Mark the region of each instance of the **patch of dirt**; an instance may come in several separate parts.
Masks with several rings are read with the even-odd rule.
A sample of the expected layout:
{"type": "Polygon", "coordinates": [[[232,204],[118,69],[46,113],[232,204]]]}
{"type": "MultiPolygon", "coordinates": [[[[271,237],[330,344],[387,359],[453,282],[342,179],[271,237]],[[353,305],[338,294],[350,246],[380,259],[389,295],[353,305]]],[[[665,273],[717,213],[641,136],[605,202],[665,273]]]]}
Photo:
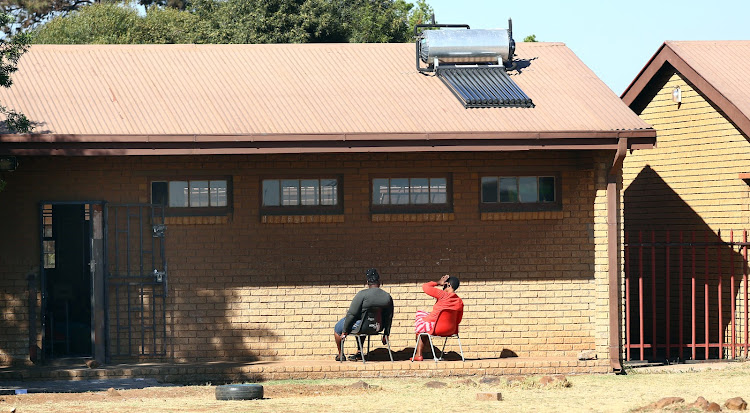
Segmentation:
{"type": "Polygon", "coordinates": [[[31,393],[23,395],[17,395],[3,396],[0,400],[0,409],[4,403],[7,405],[13,405],[23,401],[27,404],[66,402],[97,402],[130,399],[169,399],[191,397],[202,397],[209,394],[213,396],[214,388],[206,386],[198,387],[194,386],[188,387],[155,387],[142,389],[116,390],[111,389],[106,391],[79,393],[31,393]]]}
{"type": "MultiPolygon", "coordinates": [[[[186,386],[184,387],[156,387],[141,389],[119,390],[110,389],[106,391],[82,393],[32,393],[24,395],[10,395],[0,397],[0,411],[4,411],[2,406],[12,406],[20,404],[44,404],[64,402],[115,402],[121,400],[160,399],[204,398],[211,399],[215,398],[215,386],[186,386]]],[[[368,388],[354,388],[344,385],[320,385],[288,384],[264,385],[264,398],[270,399],[300,397],[350,395],[368,393],[379,390],[375,386],[368,388]]]]}
{"type": "Polygon", "coordinates": [[[368,388],[347,386],[343,385],[305,385],[297,384],[293,385],[287,384],[285,385],[280,385],[264,386],[264,398],[287,398],[291,397],[326,396],[351,395],[358,394],[370,393],[379,389],[373,386],[368,388]]]}

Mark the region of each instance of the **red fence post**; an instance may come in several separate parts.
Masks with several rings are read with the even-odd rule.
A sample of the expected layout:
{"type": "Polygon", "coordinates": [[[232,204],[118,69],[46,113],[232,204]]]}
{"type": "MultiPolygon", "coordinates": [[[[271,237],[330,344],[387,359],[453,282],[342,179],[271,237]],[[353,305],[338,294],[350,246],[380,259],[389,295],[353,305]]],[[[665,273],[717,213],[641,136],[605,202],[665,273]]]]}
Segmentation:
{"type": "Polygon", "coordinates": [[[684,255],[683,232],[680,231],[679,263],[679,319],[678,317],[679,323],[679,356],[681,360],[684,360],[684,306],[683,302],[684,292],[684,260],[683,262],[684,255]]]}
{"type": "Polygon", "coordinates": [[[730,230],[730,244],[731,248],[730,259],[730,297],[732,301],[731,304],[731,357],[732,359],[736,358],[736,326],[735,322],[736,312],[736,300],[734,297],[735,273],[734,270],[734,241],[733,230],[730,230]]]}
{"type": "Polygon", "coordinates": [[[748,358],[748,284],[748,259],[747,236],[747,230],[743,230],[743,275],[744,295],[743,299],[744,315],[744,344],[743,342],[744,350],[744,356],[748,358]]]}
{"type": "Polygon", "coordinates": [[[708,260],[709,254],[708,235],[708,231],[704,231],[704,241],[705,245],[704,252],[705,267],[704,290],[704,344],[705,350],[704,359],[708,361],[709,345],[710,338],[709,333],[709,267],[708,260]]]}
{"type": "Polygon", "coordinates": [[[669,360],[670,356],[670,349],[671,345],[670,334],[671,327],[670,312],[671,303],[670,296],[670,290],[671,286],[670,279],[670,234],[668,229],[666,232],[666,290],[665,288],[666,296],[666,359],[669,360]]]}
{"type": "Polygon", "coordinates": [[[722,244],[721,239],[721,231],[719,231],[717,237],[717,246],[718,260],[717,264],[718,278],[718,318],[719,322],[718,327],[719,333],[718,337],[719,341],[719,359],[723,359],[724,342],[723,329],[722,299],[722,252],[721,248],[722,244]]]}
{"type": "Polygon", "coordinates": [[[644,333],[644,314],[643,303],[644,299],[643,284],[643,244],[642,229],[639,232],[639,303],[639,332],[640,354],[640,360],[645,360],[644,333]]]}
{"type": "Polygon", "coordinates": [[[630,309],[630,279],[629,256],[628,232],[625,232],[625,280],[625,292],[626,330],[625,334],[626,338],[626,360],[631,361],[631,352],[630,309]]]}
{"type": "Polygon", "coordinates": [[[695,231],[692,231],[692,243],[691,247],[692,263],[691,286],[691,318],[692,352],[692,360],[696,360],[696,290],[696,277],[695,254],[695,231]]]}
{"type": "Polygon", "coordinates": [[[656,245],[655,230],[652,230],[651,263],[651,286],[652,290],[651,294],[652,308],[652,355],[653,359],[656,359],[657,347],[657,326],[656,287],[656,250],[655,243],[656,245]]]}

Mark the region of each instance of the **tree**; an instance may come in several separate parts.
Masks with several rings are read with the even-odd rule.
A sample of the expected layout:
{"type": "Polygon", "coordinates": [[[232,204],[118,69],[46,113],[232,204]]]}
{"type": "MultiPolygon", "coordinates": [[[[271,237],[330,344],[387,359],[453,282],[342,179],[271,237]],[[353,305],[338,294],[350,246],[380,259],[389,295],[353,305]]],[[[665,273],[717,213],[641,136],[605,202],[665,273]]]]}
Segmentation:
{"type": "Polygon", "coordinates": [[[418,0],[416,6],[403,0],[196,0],[184,11],[155,4],[147,9],[145,16],[139,15],[136,10],[123,4],[107,3],[89,5],[65,16],[59,16],[44,24],[34,31],[34,43],[80,44],[95,43],[290,43],[317,42],[402,42],[411,40],[414,25],[427,20],[432,11],[424,0],[418,0]]]}
{"type": "MultiPolygon", "coordinates": [[[[28,49],[30,42],[30,37],[26,34],[21,33],[0,38],[0,87],[9,88],[12,84],[12,80],[11,75],[16,72],[19,59],[28,49]]],[[[16,133],[28,133],[33,130],[33,126],[27,117],[21,113],[15,111],[6,107],[0,102],[0,114],[5,115],[5,125],[8,131],[16,133]]],[[[10,24],[12,17],[5,13],[0,13],[0,24],[5,25],[10,24]]]]}
{"type": "Polygon", "coordinates": [[[85,5],[91,4],[95,0],[0,0],[4,12],[11,16],[12,19],[4,22],[0,26],[7,35],[18,29],[25,31],[29,30],[52,17],[58,15],[64,15],[85,5]]]}
{"type": "Polygon", "coordinates": [[[534,34],[526,36],[523,40],[523,42],[538,42],[535,34],[534,34]]]}
{"type": "Polygon", "coordinates": [[[100,3],[84,7],[66,16],[59,16],[46,23],[33,32],[33,42],[40,44],[50,43],[57,44],[121,44],[144,43],[198,43],[200,39],[199,21],[197,16],[188,12],[154,6],[148,9],[145,16],[140,16],[134,8],[112,3],[100,3]]]}

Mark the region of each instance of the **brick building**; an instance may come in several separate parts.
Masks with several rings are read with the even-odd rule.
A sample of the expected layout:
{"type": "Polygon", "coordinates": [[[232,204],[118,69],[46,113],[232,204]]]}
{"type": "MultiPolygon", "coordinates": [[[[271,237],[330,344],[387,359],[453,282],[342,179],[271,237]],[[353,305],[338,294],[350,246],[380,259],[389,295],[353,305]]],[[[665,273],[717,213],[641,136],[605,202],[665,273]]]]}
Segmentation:
{"type": "Polygon", "coordinates": [[[575,357],[581,350],[595,350],[603,366],[619,367],[621,323],[618,185],[621,161],[628,149],[652,148],[656,133],[623,104],[564,44],[523,42],[516,50],[516,64],[508,76],[534,104],[465,108],[438,76],[416,71],[413,44],[260,45],[35,46],[23,58],[13,87],[0,97],[38,123],[35,135],[0,135],[0,152],[18,160],[16,171],[3,173],[8,186],[0,194],[4,233],[2,238],[0,356],[4,363],[78,355],[114,360],[309,359],[333,358],[332,328],[364,281],[365,269],[376,266],[397,307],[390,343],[397,350],[414,346],[413,313],[433,305],[419,285],[447,273],[459,276],[466,310],[461,328],[465,352],[468,358],[491,358],[513,353],[522,357],[575,357]],[[165,207],[131,206],[154,203],[165,207]]]}
{"type": "Polygon", "coordinates": [[[644,266],[645,289],[642,296],[645,306],[644,320],[638,320],[638,290],[634,283],[631,296],[633,344],[658,344],[644,353],[633,354],[633,358],[651,358],[678,357],[678,350],[683,352],[681,359],[735,357],[740,348],[748,355],[747,266],[741,242],[750,222],[750,200],[748,188],[750,149],[750,102],[747,98],[750,86],[746,80],[750,71],[750,41],[668,41],[662,45],[622,95],[622,99],[644,120],[657,130],[660,142],[654,150],[636,152],[626,158],[623,165],[624,227],[632,247],[632,277],[635,284],[640,266],[644,266]],[[691,293],[690,285],[697,282],[697,291],[691,293]],[[644,247],[646,258],[637,256],[644,247]],[[652,250],[651,239],[660,245],[652,250]],[[672,346],[671,353],[666,352],[667,342],[672,346]],[[673,246],[665,251],[667,241],[673,246]]]}

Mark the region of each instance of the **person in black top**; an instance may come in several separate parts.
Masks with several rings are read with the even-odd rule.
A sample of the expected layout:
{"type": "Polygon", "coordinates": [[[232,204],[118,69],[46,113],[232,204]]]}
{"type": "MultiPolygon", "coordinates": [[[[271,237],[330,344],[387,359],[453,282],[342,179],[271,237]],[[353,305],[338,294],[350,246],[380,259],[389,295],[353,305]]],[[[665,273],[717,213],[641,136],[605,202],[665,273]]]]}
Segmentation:
{"type": "MultiPolygon", "coordinates": [[[[360,318],[364,310],[374,307],[383,307],[382,320],[384,326],[382,342],[385,345],[390,334],[390,330],[394,311],[394,306],[392,298],[388,293],[380,288],[380,277],[378,272],[375,268],[367,269],[366,275],[368,288],[364,289],[357,293],[353,299],[345,317],[338,321],[334,328],[334,336],[338,351],[336,358],[337,361],[343,361],[340,359],[341,349],[341,342],[344,337],[359,327],[360,318]]],[[[355,360],[361,357],[361,348],[357,353],[349,357],[350,360],[355,360]]]]}

